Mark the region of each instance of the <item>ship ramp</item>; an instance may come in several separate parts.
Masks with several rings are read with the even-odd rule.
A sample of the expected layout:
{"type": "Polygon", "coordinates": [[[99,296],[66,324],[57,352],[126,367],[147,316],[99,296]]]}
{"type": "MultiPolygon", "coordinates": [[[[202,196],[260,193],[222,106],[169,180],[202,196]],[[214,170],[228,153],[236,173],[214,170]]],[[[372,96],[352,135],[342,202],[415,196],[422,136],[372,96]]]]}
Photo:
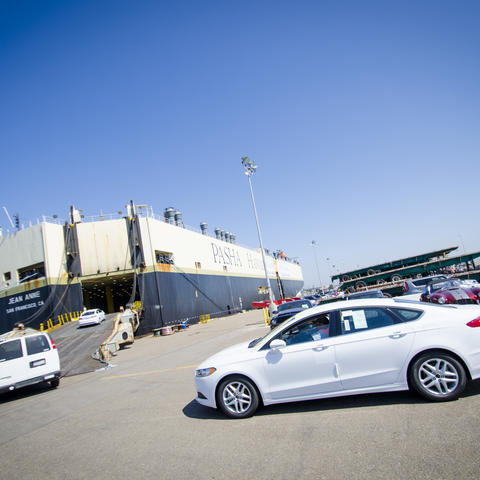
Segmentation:
{"type": "Polygon", "coordinates": [[[55,343],[59,352],[62,377],[91,372],[103,367],[105,364],[93,357],[103,342],[111,335],[113,329],[115,317],[119,314],[115,313],[106,315],[106,319],[100,325],[96,325],[80,327],[77,322],[68,323],[59,328],[48,333],[55,343]]]}

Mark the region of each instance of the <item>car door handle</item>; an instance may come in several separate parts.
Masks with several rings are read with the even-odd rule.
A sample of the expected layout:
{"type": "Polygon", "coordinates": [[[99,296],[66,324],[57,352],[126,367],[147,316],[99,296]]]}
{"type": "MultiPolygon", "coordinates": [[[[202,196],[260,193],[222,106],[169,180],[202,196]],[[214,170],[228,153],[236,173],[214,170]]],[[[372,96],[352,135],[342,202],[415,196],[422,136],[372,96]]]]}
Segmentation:
{"type": "Polygon", "coordinates": [[[391,336],[390,334],[390,338],[395,338],[393,339],[400,338],[401,338],[407,335],[408,334],[400,331],[398,332],[394,332],[391,336]]]}
{"type": "Polygon", "coordinates": [[[328,346],[323,345],[319,345],[315,347],[314,346],[313,351],[319,352],[324,350],[328,348],[328,346]]]}

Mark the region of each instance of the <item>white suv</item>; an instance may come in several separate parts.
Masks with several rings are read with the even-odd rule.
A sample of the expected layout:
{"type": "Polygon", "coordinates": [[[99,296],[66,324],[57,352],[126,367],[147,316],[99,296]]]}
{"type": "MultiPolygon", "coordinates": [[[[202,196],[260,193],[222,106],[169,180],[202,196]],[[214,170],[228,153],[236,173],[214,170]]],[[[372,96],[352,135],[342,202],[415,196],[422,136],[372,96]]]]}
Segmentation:
{"type": "Polygon", "coordinates": [[[57,348],[47,333],[24,327],[20,324],[17,328],[0,336],[0,392],[15,390],[19,388],[37,383],[48,382],[55,388],[59,385],[60,377],[60,362],[57,348]]]}

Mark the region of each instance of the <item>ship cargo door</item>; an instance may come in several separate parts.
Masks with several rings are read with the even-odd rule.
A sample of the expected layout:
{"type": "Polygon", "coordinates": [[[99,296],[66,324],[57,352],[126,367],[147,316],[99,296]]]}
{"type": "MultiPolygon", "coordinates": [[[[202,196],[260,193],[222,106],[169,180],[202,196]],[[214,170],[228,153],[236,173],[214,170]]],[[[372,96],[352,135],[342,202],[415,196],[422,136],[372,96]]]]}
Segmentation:
{"type": "MultiPolygon", "coordinates": [[[[92,308],[99,308],[103,310],[107,313],[112,313],[120,311],[121,306],[125,307],[130,299],[134,283],[133,273],[130,274],[100,277],[88,280],[82,280],[82,290],[84,305],[87,309],[92,308]]],[[[139,300],[138,285],[135,298],[139,300]]]]}

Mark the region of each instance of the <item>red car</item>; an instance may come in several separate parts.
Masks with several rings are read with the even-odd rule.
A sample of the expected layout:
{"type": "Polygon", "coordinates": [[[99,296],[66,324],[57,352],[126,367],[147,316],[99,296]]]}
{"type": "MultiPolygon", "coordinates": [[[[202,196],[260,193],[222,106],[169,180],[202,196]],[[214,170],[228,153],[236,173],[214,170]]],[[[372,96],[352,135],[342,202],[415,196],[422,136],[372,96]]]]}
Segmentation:
{"type": "Polygon", "coordinates": [[[480,287],[464,284],[460,279],[448,279],[446,280],[435,281],[428,284],[424,293],[420,297],[421,301],[440,304],[480,304],[480,287]]]}

